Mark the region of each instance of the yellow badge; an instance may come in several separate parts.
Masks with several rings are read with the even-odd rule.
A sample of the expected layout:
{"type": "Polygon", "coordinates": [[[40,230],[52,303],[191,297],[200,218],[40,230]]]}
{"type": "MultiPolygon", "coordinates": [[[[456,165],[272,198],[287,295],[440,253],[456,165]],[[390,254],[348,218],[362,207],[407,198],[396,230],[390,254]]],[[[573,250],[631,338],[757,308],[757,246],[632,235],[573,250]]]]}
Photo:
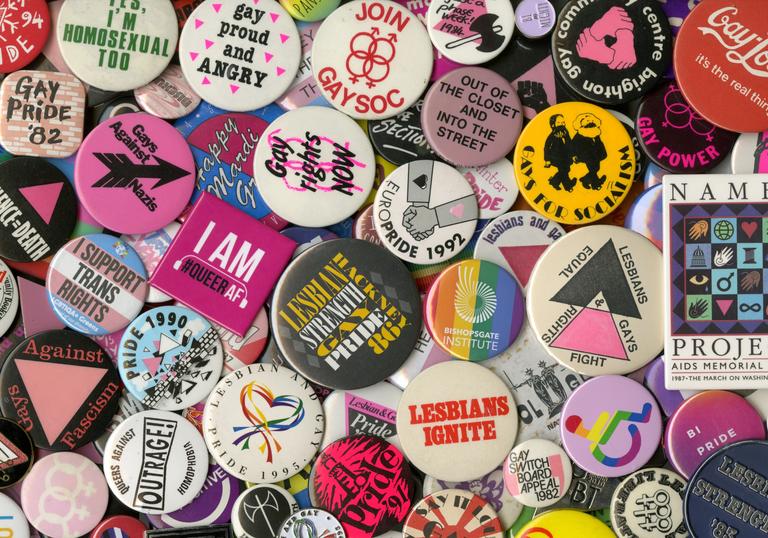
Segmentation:
{"type": "Polygon", "coordinates": [[[595,105],[579,102],[569,102],[555,105],[537,114],[524,129],[516,146],[514,156],[514,167],[521,194],[537,212],[560,223],[576,225],[597,221],[616,209],[626,197],[632,185],[636,165],[634,148],[631,139],[624,126],[606,110],[595,105]]]}
{"type": "Polygon", "coordinates": [[[553,510],[533,519],[519,531],[515,538],[617,538],[610,528],[595,517],[579,511],[566,509],[564,510],[553,510]]]}

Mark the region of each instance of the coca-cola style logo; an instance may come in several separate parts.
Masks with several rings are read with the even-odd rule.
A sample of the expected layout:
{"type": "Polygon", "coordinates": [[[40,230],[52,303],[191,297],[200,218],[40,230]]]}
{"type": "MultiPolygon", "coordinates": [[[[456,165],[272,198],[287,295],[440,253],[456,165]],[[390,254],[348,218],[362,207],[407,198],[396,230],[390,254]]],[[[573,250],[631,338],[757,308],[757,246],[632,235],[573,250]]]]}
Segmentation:
{"type": "Polygon", "coordinates": [[[704,35],[713,36],[727,51],[725,56],[728,61],[741,66],[752,75],[763,78],[768,78],[768,40],[762,38],[760,34],[754,31],[746,25],[731,18],[738,15],[738,7],[725,7],[713,12],[707,20],[708,26],[699,26],[698,30],[704,35]]]}

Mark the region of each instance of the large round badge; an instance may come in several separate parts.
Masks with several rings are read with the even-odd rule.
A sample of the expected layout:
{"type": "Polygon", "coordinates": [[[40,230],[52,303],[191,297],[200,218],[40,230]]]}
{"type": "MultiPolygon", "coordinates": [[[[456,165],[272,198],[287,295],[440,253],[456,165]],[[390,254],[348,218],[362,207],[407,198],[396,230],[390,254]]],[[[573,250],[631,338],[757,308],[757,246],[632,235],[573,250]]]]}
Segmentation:
{"type": "Polygon", "coordinates": [[[273,0],[265,0],[261,3],[231,2],[216,0],[206,0],[198,6],[184,26],[179,42],[179,57],[182,70],[194,91],[206,101],[226,110],[247,111],[263,107],[273,102],[287,90],[296,76],[301,55],[301,45],[296,25],[282,6],[273,0]]]}
{"type": "Polygon", "coordinates": [[[283,488],[269,484],[262,484],[250,488],[242,492],[235,502],[232,510],[231,519],[233,530],[236,538],[276,538],[283,522],[294,513],[298,511],[298,505],[292,495],[283,488]]]}
{"type": "Polygon", "coordinates": [[[170,2],[132,2],[118,5],[100,0],[79,0],[63,4],[57,18],[56,36],[63,59],[74,74],[86,83],[102,90],[117,92],[135,89],[148,83],[160,75],[169,63],[175,51],[178,38],[178,29],[175,12],[170,2]]]}
{"type": "Polygon", "coordinates": [[[363,130],[348,116],[327,107],[303,107],[288,112],[270,124],[257,146],[254,161],[254,173],[259,191],[270,208],[282,218],[300,226],[321,227],[337,223],[348,217],[358,210],[368,197],[372,188],[375,174],[375,163],[373,149],[363,130]]]}
{"type": "Polygon", "coordinates": [[[53,310],[64,324],[84,334],[100,336],[113,333],[127,326],[142,309],[148,290],[146,271],[137,253],[123,241],[113,236],[104,234],[91,234],[72,240],[61,248],[51,261],[47,275],[46,284],[49,301],[53,310]]]}
{"type": "Polygon", "coordinates": [[[337,109],[356,119],[371,119],[391,117],[408,108],[421,96],[429,81],[433,60],[432,47],[426,29],[416,16],[402,5],[390,0],[354,0],[335,9],[319,28],[314,41],[312,53],[312,65],[314,74],[325,98],[337,109]]]}
{"type": "Polygon", "coordinates": [[[41,53],[49,36],[50,28],[50,16],[46,0],[28,0],[20,3],[15,0],[0,0],[0,10],[3,14],[2,20],[3,42],[0,46],[0,73],[11,73],[25,67],[41,53]]]}
{"type": "Polygon", "coordinates": [[[29,529],[29,525],[24,513],[17,503],[10,497],[0,493],[0,516],[2,519],[2,529],[5,535],[11,538],[29,538],[30,534],[29,529]]]}
{"type": "Polygon", "coordinates": [[[660,81],[671,62],[673,45],[671,31],[665,14],[659,2],[648,0],[626,2],[622,0],[572,0],[560,10],[556,28],[552,35],[552,47],[554,62],[559,74],[572,90],[587,100],[609,105],[629,102],[645,94],[660,81]]]}
{"type": "Polygon", "coordinates": [[[276,286],[271,309],[272,328],[280,351],[294,368],[307,378],[326,387],[341,389],[353,389],[369,386],[385,379],[400,367],[416,344],[422,323],[420,296],[408,270],[395,258],[379,247],[362,240],[338,239],[324,242],[306,251],[291,263],[276,286]]]}
{"type": "Polygon", "coordinates": [[[0,418],[0,457],[0,489],[12,486],[23,479],[33,464],[35,457],[35,448],[31,438],[25,429],[16,421],[6,418],[0,418]]]}
{"type": "Polygon", "coordinates": [[[613,226],[592,226],[571,232],[551,246],[539,259],[532,274],[527,296],[528,318],[532,327],[550,354],[563,364],[582,375],[625,374],[641,368],[661,353],[663,346],[663,323],[661,314],[663,310],[662,257],[658,249],[645,237],[624,228],[613,226]]]}
{"type": "Polygon", "coordinates": [[[540,112],[525,127],[515,148],[514,159],[515,172],[522,196],[536,211],[548,218],[564,224],[585,224],[599,220],[616,209],[627,196],[635,176],[636,159],[632,140],[621,122],[607,111],[597,106],[581,102],[569,102],[555,105],[540,112]]]}
{"type": "Polygon", "coordinates": [[[506,488],[515,498],[519,502],[526,506],[541,508],[550,506],[565,496],[571,483],[572,475],[571,461],[563,450],[552,441],[541,439],[530,439],[516,446],[505,461],[504,470],[504,479],[506,488]]]}
{"type": "Polygon", "coordinates": [[[121,390],[119,378],[110,358],[97,343],[78,333],[66,330],[56,330],[36,334],[24,340],[8,354],[0,374],[1,406],[3,415],[19,423],[30,435],[37,447],[55,450],[72,450],[98,438],[104,431],[117,410],[121,390]]]}
{"type": "Polygon", "coordinates": [[[203,416],[203,428],[206,442],[214,459],[230,474],[253,483],[268,483],[286,479],[300,472],[318,451],[323,436],[324,418],[321,405],[312,387],[299,375],[285,367],[255,364],[235,371],[223,378],[213,390],[206,403],[203,416]]]}
{"type": "Polygon", "coordinates": [[[18,310],[20,302],[19,297],[19,290],[13,274],[8,266],[0,259],[0,337],[6,333],[16,319],[16,314],[18,310]]]}
{"type": "Polygon", "coordinates": [[[378,189],[374,203],[374,223],[379,236],[386,248],[403,260],[419,264],[434,264],[454,257],[467,245],[475,230],[478,216],[477,199],[470,184],[456,169],[437,161],[421,160],[411,162],[398,168],[390,174],[378,189]]]}
{"type": "Polygon", "coordinates": [[[140,412],[127,418],[114,430],[105,447],[104,466],[108,484],[114,496],[131,509],[145,514],[162,514],[175,511],[190,503],[202,488],[207,476],[208,462],[208,453],[201,435],[191,423],[177,414],[165,411],[150,410],[140,412]]]}
{"type": "Polygon", "coordinates": [[[636,472],[625,478],[614,492],[610,511],[612,527],[620,538],[656,538],[660,536],[672,538],[684,538],[688,536],[683,514],[683,502],[686,483],[684,479],[672,471],[660,468],[647,468],[636,472]]]}
{"type": "Polygon", "coordinates": [[[177,411],[196,404],[205,398],[219,379],[223,365],[223,353],[217,330],[202,316],[184,307],[166,306],[152,309],[137,317],[124,332],[118,351],[118,367],[125,386],[144,406],[167,411],[177,411]]]}
{"type": "Polygon", "coordinates": [[[283,524],[277,536],[280,538],[302,538],[306,536],[316,536],[324,538],[346,538],[346,534],[341,524],[336,517],[326,511],[313,508],[305,508],[291,515],[283,524]]]}
{"type": "Polygon", "coordinates": [[[407,538],[426,538],[434,536],[470,536],[478,538],[500,538],[504,537],[503,528],[500,519],[489,503],[476,494],[459,489],[447,489],[428,495],[416,504],[405,522],[403,534],[407,538]]]}
{"type": "Polygon", "coordinates": [[[403,523],[411,507],[415,486],[407,460],[397,448],[378,437],[362,435],[344,438],[334,442],[324,449],[315,463],[314,484],[317,499],[316,506],[333,514],[341,523],[347,538],[371,538],[382,534],[403,523]]]}
{"type": "Polygon", "coordinates": [[[657,449],[661,436],[661,414],[651,393],[640,384],[626,377],[611,375],[604,375],[589,380],[576,389],[563,407],[561,423],[561,438],[565,449],[576,464],[596,475],[606,477],[622,476],[637,470],[647,463],[657,449]]]}
{"type": "Polygon", "coordinates": [[[397,430],[404,452],[412,464],[428,475],[447,481],[461,481],[474,479],[487,474],[499,466],[513,447],[518,427],[517,409],[510,390],[494,373],[480,365],[461,361],[451,361],[432,366],[417,376],[405,389],[397,412],[397,430]]]}

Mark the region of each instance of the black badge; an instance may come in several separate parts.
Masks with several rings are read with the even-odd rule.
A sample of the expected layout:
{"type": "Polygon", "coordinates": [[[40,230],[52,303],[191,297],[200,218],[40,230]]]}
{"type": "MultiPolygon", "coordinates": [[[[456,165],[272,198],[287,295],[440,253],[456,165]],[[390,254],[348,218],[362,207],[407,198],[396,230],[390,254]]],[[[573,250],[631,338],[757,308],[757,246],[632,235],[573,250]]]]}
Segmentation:
{"type": "Polygon", "coordinates": [[[68,330],[55,330],[37,334],[25,339],[9,353],[0,373],[0,407],[3,415],[19,423],[30,436],[37,447],[53,450],[73,450],[99,437],[105,430],[117,410],[122,388],[117,371],[107,353],[96,343],[82,334],[68,330]]]}
{"type": "Polygon", "coordinates": [[[201,526],[182,528],[155,529],[147,530],[144,534],[144,538],[234,538],[233,534],[229,525],[206,525],[201,526]]]}
{"type": "Polygon", "coordinates": [[[414,105],[393,117],[385,119],[369,120],[367,124],[369,137],[376,152],[388,161],[398,166],[403,165],[415,160],[426,159],[439,159],[428,143],[423,133],[420,119],[423,102],[420,98],[414,105]]]}
{"type": "Polygon", "coordinates": [[[34,446],[30,437],[24,429],[15,421],[5,418],[0,418],[0,489],[12,486],[24,478],[34,461],[34,446]]]}
{"type": "Polygon", "coordinates": [[[238,538],[275,538],[285,520],[298,510],[298,505],[291,495],[285,490],[277,486],[265,484],[252,487],[241,494],[238,498],[233,509],[233,527],[238,538]]]}
{"type": "Polygon", "coordinates": [[[54,166],[43,159],[32,157],[17,157],[0,164],[0,256],[16,261],[23,262],[38,261],[55,253],[69,238],[75,226],[77,210],[77,204],[74,191],[64,174],[54,166]]]}
{"type": "Polygon", "coordinates": [[[422,320],[420,295],[409,272],[402,263],[383,248],[362,240],[350,239],[338,239],[324,242],[304,252],[291,263],[276,286],[271,309],[271,323],[279,349],[292,367],[305,377],[322,385],[337,389],[351,389],[369,386],[385,379],[399,369],[412,351],[420,334],[422,320]]]}
{"type": "Polygon", "coordinates": [[[563,79],[574,91],[585,99],[601,104],[612,105],[628,102],[645,94],[661,80],[671,61],[672,53],[672,36],[667,18],[658,0],[571,0],[559,13],[556,27],[552,35],[552,49],[555,65],[563,79]]]}

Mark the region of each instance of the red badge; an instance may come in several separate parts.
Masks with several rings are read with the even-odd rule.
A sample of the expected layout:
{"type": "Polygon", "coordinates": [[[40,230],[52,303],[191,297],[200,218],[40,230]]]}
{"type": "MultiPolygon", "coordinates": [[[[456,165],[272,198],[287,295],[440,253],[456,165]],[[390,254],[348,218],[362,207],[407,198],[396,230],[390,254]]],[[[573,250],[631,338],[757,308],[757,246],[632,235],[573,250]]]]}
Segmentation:
{"type": "Polygon", "coordinates": [[[45,0],[0,0],[0,53],[0,73],[10,73],[26,66],[39,55],[47,40],[50,28],[50,18],[48,8],[45,0]]]}

